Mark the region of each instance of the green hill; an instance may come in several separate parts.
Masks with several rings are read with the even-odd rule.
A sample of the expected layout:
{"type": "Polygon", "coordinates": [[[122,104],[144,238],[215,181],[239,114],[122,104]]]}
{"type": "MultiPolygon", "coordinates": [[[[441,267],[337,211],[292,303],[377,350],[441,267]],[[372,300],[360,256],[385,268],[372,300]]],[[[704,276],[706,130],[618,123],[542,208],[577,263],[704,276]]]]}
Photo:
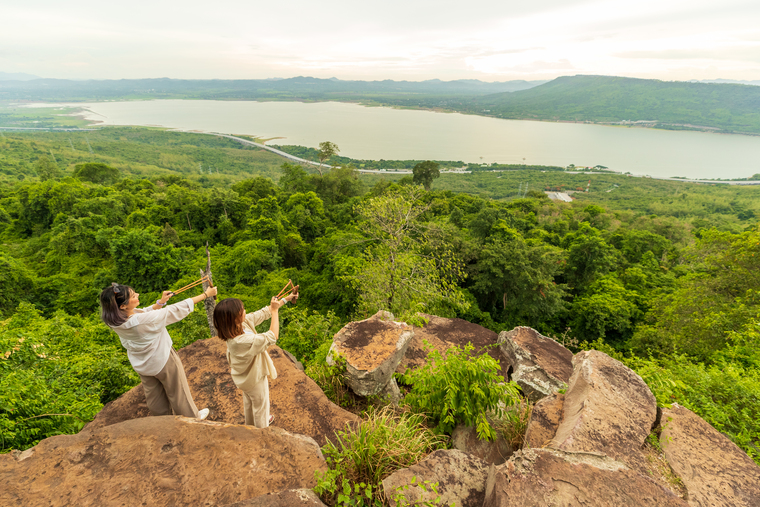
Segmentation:
{"type": "Polygon", "coordinates": [[[712,127],[724,131],[742,133],[760,133],[760,87],[737,84],[719,84],[676,82],[604,76],[585,76],[561,77],[531,89],[507,93],[498,93],[472,99],[466,110],[478,114],[487,114],[504,118],[564,121],[615,122],[628,121],[652,121],[661,125],[712,127]]]}

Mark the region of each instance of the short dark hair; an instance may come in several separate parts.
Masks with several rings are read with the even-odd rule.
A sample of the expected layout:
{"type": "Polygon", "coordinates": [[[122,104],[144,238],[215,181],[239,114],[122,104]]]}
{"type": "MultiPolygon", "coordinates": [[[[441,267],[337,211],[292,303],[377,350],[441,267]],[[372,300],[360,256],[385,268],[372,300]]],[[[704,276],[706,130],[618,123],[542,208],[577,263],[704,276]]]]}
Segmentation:
{"type": "Polygon", "coordinates": [[[130,286],[113,283],[110,286],[104,289],[99,296],[101,308],[101,318],[109,327],[117,327],[124,323],[128,318],[126,314],[120,307],[128,302],[134,290],[130,286]]]}
{"type": "Polygon", "coordinates": [[[227,298],[219,302],[215,307],[213,317],[213,324],[220,339],[226,341],[244,333],[243,327],[239,317],[242,311],[244,311],[244,306],[241,300],[236,298],[227,298]]]}

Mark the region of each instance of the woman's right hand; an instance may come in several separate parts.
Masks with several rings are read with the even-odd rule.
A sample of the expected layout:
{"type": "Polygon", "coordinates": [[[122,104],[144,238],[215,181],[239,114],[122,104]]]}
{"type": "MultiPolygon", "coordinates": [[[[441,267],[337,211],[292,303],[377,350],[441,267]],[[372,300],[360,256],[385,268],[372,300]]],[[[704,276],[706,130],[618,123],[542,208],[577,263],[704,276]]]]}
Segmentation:
{"type": "Polygon", "coordinates": [[[281,300],[273,296],[270,302],[270,313],[273,312],[277,312],[279,308],[285,304],[284,300],[281,300]]]}

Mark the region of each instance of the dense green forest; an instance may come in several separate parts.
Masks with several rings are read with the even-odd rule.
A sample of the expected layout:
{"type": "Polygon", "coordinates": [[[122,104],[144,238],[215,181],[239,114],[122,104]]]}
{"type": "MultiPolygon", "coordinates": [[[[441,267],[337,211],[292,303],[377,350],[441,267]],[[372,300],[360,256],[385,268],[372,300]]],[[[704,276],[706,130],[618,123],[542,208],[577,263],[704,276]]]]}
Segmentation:
{"type": "MultiPolygon", "coordinates": [[[[618,77],[577,75],[560,77],[548,82],[511,81],[502,83],[487,83],[474,80],[409,82],[403,81],[346,81],[305,77],[275,80],[184,80],[162,79],[103,81],[34,80],[30,81],[0,81],[0,102],[35,101],[76,101],[174,98],[220,100],[264,100],[349,101],[413,108],[440,109],[503,118],[582,122],[649,122],[645,126],[669,129],[704,129],[729,133],[760,134],[760,87],[740,84],[676,82],[618,77]]],[[[3,118],[0,110],[0,125],[3,118]]]]}
{"type": "MultiPolygon", "coordinates": [[[[330,395],[322,364],[333,333],[344,323],[385,308],[415,321],[418,311],[460,318],[500,331],[519,325],[531,326],[576,350],[594,347],[616,356],[642,375],[662,405],[675,402],[694,410],[760,462],[760,237],[756,188],[663,181],[612,174],[583,175],[532,168],[440,176],[429,192],[413,185],[410,175],[359,175],[351,163],[320,175],[310,168],[287,164],[273,154],[213,136],[134,128],[113,128],[92,132],[4,133],[0,140],[0,423],[3,451],[27,448],[46,436],[78,431],[102,406],[139,382],[116,336],[98,320],[97,293],[114,280],[134,286],[145,303],[155,301],[161,290],[179,287],[197,278],[208,242],[221,297],[240,297],[248,308],[261,307],[290,279],[303,287],[299,305],[284,312],[281,344],[305,362],[307,370],[330,395]],[[578,190],[572,203],[552,203],[543,192],[550,189],[578,190]],[[406,220],[395,228],[399,209],[406,220]],[[389,276],[406,283],[389,284],[389,276]]],[[[204,313],[199,309],[170,330],[177,348],[208,336],[204,313]]]]}

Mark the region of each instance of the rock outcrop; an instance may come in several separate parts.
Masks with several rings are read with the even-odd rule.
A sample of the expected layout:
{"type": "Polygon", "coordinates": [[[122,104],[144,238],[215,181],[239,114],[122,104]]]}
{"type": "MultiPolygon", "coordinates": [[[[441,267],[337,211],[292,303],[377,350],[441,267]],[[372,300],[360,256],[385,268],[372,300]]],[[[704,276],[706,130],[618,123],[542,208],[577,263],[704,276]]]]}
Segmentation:
{"type": "Polygon", "coordinates": [[[390,381],[394,372],[403,358],[414,333],[413,328],[405,323],[394,321],[392,313],[381,311],[368,319],[352,322],[343,327],[335,336],[328,357],[328,363],[333,364],[332,357],[336,354],[346,359],[347,381],[349,386],[357,395],[364,396],[376,395],[383,391],[390,381]]]}
{"type": "Polygon", "coordinates": [[[508,332],[503,330],[498,336],[499,347],[512,372],[510,379],[518,384],[528,399],[535,402],[566,386],[573,372],[572,353],[556,341],[539,333],[530,327],[517,327],[508,332]]]}
{"type": "Polygon", "coordinates": [[[660,441],[665,457],[674,471],[681,479],[688,493],[688,503],[694,507],[760,507],[760,469],[751,458],[736,445],[701,418],[686,408],[674,404],[670,409],[663,409],[661,420],[662,429],[660,441]]]}
{"type": "Polygon", "coordinates": [[[556,393],[542,399],[533,407],[524,438],[523,448],[541,448],[549,445],[554,438],[562,418],[564,401],[565,394],[556,393]]]}
{"type": "Polygon", "coordinates": [[[573,358],[574,370],[563,402],[563,418],[549,447],[569,451],[602,453],[616,460],[621,461],[640,471],[646,469],[640,450],[651,430],[656,418],[657,410],[655,398],[640,376],[618,361],[599,351],[582,351],[573,358]]]}
{"type": "Polygon", "coordinates": [[[294,435],[279,428],[258,429],[253,427],[194,420],[178,416],[164,416],[137,419],[69,435],[51,437],[17,456],[0,455],[0,505],[93,506],[141,505],[146,506],[200,505],[224,505],[270,493],[289,489],[314,487],[314,470],[326,471],[327,467],[316,441],[302,435],[294,435]]]}
{"type": "MultiPolygon", "coordinates": [[[[270,395],[271,411],[276,417],[275,425],[293,433],[303,434],[312,437],[321,445],[334,438],[335,431],[344,429],[346,424],[358,424],[358,417],[330,402],[315,382],[298,369],[279,347],[273,346],[268,349],[278,373],[278,378],[270,381],[270,395]]],[[[209,420],[244,425],[242,392],[234,385],[226,358],[226,343],[217,338],[196,341],[178,352],[186,372],[191,392],[198,408],[210,407],[209,420]]],[[[151,416],[146,405],[142,386],[138,385],[117,399],[107,404],[85,428],[95,429],[132,419],[151,416]]]]}
{"type": "Polygon", "coordinates": [[[476,457],[489,464],[499,465],[503,463],[513,454],[514,450],[511,444],[504,439],[503,435],[499,434],[496,439],[492,441],[479,439],[475,428],[471,426],[458,425],[452,433],[452,444],[453,448],[476,457]]]}
{"type": "Polygon", "coordinates": [[[327,507],[312,489],[292,489],[276,493],[271,493],[225,506],[223,507],[327,507]]]}
{"type": "Polygon", "coordinates": [[[416,502],[433,501],[440,495],[440,505],[447,506],[453,503],[458,507],[482,507],[489,465],[475,457],[456,450],[439,450],[432,453],[419,463],[411,467],[397,471],[382,481],[385,497],[391,500],[391,506],[396,504],[392,501],[398,493],[402,493],[409,505],[417,505],[416,502]],[[413,477],[417,484],[427,482],[433,484],[437,483],[437,496],[428,487],[426,492],[418,486],[410,485],[413,477]]]}
{"type": "Polygon", "coordinates": [[[548,449],[530,449],[519,451],[505,464],[491,469],[487,483],[484,507],[563,506],[608,507],[639,507],[653,505],[672,507],[686,507],[688,504],[652,480],[628,468],[622,463],[602,455],[585,453],[574,453],[548,449]]]}
{"type": "Polygon", "coordinates": [[[430,346],[445,356],[447,350],[454,346],[462,348],[470,342],[474,347],[473,354],[481,355],[485,351],[500,364],[500,374],[508,381],[508,366],[500,350],[495,345],[497,341],[497,333],[481,326],[457,318],[451,319],[430,315],[422,315],[429,320],[425,327],[414,327],[414,335],[404,358],[397,369],[397,372],[402,373],[407,369],[417,369],[426,363],[427,353],[424,344],[427,340],[430,346]]]}

